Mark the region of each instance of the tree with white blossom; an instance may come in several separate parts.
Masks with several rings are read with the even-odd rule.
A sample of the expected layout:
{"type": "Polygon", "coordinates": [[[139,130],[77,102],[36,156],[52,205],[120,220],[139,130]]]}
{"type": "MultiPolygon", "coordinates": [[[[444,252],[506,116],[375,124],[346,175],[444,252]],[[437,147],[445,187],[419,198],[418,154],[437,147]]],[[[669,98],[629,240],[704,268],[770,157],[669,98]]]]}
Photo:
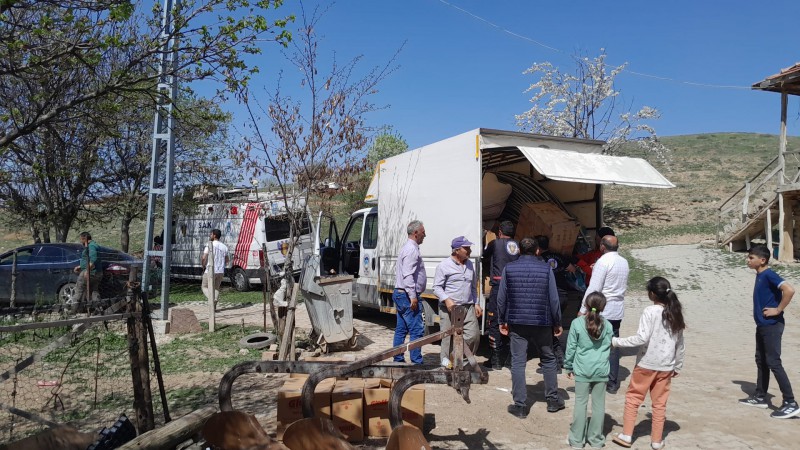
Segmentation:
{"type": "Polygon", "coordinates": [[[669,151],[660,141],[653,127],[645,122],[660,118],[659,110],[643,105],[638,111],[634,111],[632,105],[623,103],[619,92],[615,87],[615,79],[625,68],[627,63],[615,67],[607,65],[605,52],[602,48],[599,56],[593,58],[577,55],[573,57],[576,66],[571,74],[563,72],[549,62],[536,63],[522,73],[538,77],[537,81],[529,86],[524,92],[533,94],[530,100],[532,108],[516,116],[517,124],[521,131],[574,138],[594,139],[607,141],[604,149],[607,154],[619,154],[624,144],[634,144],[649,156],[665,161],[669,151]]]}

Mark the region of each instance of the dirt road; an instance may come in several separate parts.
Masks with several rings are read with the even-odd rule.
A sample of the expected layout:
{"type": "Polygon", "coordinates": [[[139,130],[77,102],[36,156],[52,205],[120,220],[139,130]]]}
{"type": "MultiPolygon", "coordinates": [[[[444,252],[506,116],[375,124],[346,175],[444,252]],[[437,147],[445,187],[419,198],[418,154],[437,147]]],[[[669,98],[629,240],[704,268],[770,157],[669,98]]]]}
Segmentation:
{"type": "MultiPolygon", "coordinates": [[[[669,279],[685,308],[688,327],[685,333],[687,354],[683,372],[674,380],[667,413],[666,443],[672,449],[701,448],[759,449],[788,447],[800,433],[800,419],[778,420],[769,417],[770,411],[737,405],[737,400],[752,392],[756,374],[754,360],[754,329],[751,300],[754,276],[741,261],[736,261],[714,249],[702,248],[696,245],[677,245],[634,250],[634,257],[654,270],[648,276],[662,275],[669,279]]],[[[450,387],[428,384],[426,398],[426,436],[435,448],[450,449],[565,449],[564,441],[572,416],[574,384],[563,375],[558,378],[560,395],[566,400],[567,408],[555,414],[546,413],[542,377],[535,373],[538,359],[528,362],[527,379],[531,412],[526,420],[515,419],[506,412],[506,406],[511,403],[509,370],[491,371],[489,385],[473,386],[470,392],[472,403],[467,405],[450,387]]],[[[374,313],[357,317],[355,325],[363,334],[363,348],[351,354],[355,357],[391,347],[393,317],[374,313]]],[[[783,338],[783,363],[796,390],[800,391],[800,305],[794,303],[786,313],[787,328],[783,338]]],[[[627,380],[635,362],[634,355],[622,358],[623,389],[606,399],[607,448],[616,448],[609,437],[620,431],[627,380]]],[[[627,296],[622,335],[635,333],[641,311],[651,304],[640,288],[627,296]]],[[[649,449],[650,407],[649,398],[641,408],[632,448],[649,449]]],[[[227,314],[224,310],[217,315],[217,320],[240,324],[242,318],[260,323],[260,312],[238,309],[227,314]]],[[[274,406],[264,406],[259,413],[268,431],[274,431],[275,420],[274,406]]],[[[426,362],[435,362],[440,347],[433,345],[425,347],[426,362]]],[[[770,390],[772,406],[780,406],[781,396],[773,380],[770,390]]],[[[298,312],[298,326],[309,328],[307,313],[302,308],[298,312]]],[[[362,448],[382,448],[384,441],[373,440],[363,443],[362,448]]],[[[202,307],[197,307],[197,316],[204,321],[202,307]]],[[[797,287],[798,280],[789,279],[797,287]]]]}

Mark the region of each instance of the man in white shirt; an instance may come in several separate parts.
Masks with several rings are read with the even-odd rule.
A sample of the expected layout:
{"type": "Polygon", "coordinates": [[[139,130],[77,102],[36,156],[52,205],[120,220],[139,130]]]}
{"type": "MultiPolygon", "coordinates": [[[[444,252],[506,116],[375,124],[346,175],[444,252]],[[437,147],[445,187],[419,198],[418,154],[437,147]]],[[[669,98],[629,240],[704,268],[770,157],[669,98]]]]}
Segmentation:
{"type": "MultiPolygon", "coordinates": [[[[612,235],[602,237],[600,244],[602,255],[594,265],[590,284],[587,288],[580,311],[581,316],[586,314],[586,297],[593,292],[601,292],[606,297],[607,303],[605,308],[601,315],[611,323],[614,337],[619,337],[620,326],[624,315],[624,295],[626,291],[629,273],[629,266],[627,260],[618,254],[618,238],[612,235]]],[[[608,393],[615,394],[619,388],[619,364],[620,354],[619,349],[614,347],[610,355],[610,371],[606,389],[608,393]]]]}
{"type": "Polygon", "coordinates": [[[213,295],[213,302],[215,309],[219,299],[220,288],[225,269],[228,265],[229,259],[227,246],[219,241],[221,237],[221,230],[217,229],[212,229],[209,236],[214,251],[213,256],[213,285],[211,279],[211,273],[212,269],[209,254],[209,245],[206,246],[201,257],[201,265],[206,266],[202,279],[202,290],[208,300],[211,301],[213,295]]]}

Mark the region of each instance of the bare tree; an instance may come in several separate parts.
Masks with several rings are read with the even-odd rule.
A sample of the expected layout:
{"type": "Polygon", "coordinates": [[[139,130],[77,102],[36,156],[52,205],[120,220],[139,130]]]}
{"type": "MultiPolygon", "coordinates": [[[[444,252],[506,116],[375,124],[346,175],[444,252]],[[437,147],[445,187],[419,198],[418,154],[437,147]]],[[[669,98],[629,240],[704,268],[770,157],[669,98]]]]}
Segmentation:
{"type": "Polygon", "coordinates": [[[605,151],[610,154],[618,153],[625,143],[634,143],[650,155],[666,160],[668,150],[659,140],[655,130],[644,121],[659,119],[660,113],[652,107],[644,106],[634,113],[631,106],[622,104],[620,93],[615,87],[615,79],[624,69],[626,64],[615,67],[607,66],[605,52],[601,49],[600,55],[592,59],[581,55],[572,56],[575,64],[574,73],[564,73],[548,62],[536,63],[524,72],[539,78],[524,91],[534,95],[529,101],[534,105],[523,113],[515,116],[521,131],[568,137],[607,140],[605,151]]]}
{"type": "MultiPolygon", "coordinates": [[[[244,139],[242,156],[256,176],[265,175],[275,180],[277,189],[283,197],[285,208],[289,213],[291,233],[284,274],[288,287],[287,296],[293,300],[288,309],[280,352],[280,359],[293,358],[288,352],[294,326],[293,263],[292,257],[300,235],[302,217],[297,207],[298,200],[307,204],[310,189],[315,182],[341,180],[365,168],[366,143],[372,130],[365,122],[366,115],[378,108],[370,99],[377,91],[377,86],[393,69],[393,57],[386,65],[370,69],[363,77],[356,74],[361,57],[357,57],[341,65],[334,58],[329,70],[322,69],[318,54],[317,25],[324,12],[317,8],[309,16],[301,6],[301,26],[285,56],[288,62],[298,71],[305,98],[299,99],[284,91],[280,83],[268,96],[268,105],[262,105],[246,89],[240,98],[250,114],[251,134],[244,139]],[[271,124],[269,129],[262,128],[263,123],[271,124]]],[[[281,317],[276,324],[280,330],[281,317]]]]}

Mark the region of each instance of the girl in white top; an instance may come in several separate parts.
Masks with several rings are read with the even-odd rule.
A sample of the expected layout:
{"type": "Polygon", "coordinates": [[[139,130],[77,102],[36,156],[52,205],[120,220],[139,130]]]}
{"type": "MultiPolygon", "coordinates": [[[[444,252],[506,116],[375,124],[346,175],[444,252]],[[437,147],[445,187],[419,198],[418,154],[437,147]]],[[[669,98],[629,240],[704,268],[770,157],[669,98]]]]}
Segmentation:
{"type": "Polygon", "coordinates": [[[665,419],[666,404],[669,396],[672,378],[677,377],[683,365],[685,351],[683,333],[685,326],[682,310],[682,306],[667,280],[662,277],[654,277],[647,284],[648,295],[653,304],[643,311],[636,334],[626,338],[613,338],[612,345],[616,347],[641,347],[626,395],[623,432],[612,438],[614,442],[624,447],[632,447],[632,435],[638,410],[644,400],[646,393],[650,392],[652,407],[651,449],[663,448],[663,430],[665,419]]]}

